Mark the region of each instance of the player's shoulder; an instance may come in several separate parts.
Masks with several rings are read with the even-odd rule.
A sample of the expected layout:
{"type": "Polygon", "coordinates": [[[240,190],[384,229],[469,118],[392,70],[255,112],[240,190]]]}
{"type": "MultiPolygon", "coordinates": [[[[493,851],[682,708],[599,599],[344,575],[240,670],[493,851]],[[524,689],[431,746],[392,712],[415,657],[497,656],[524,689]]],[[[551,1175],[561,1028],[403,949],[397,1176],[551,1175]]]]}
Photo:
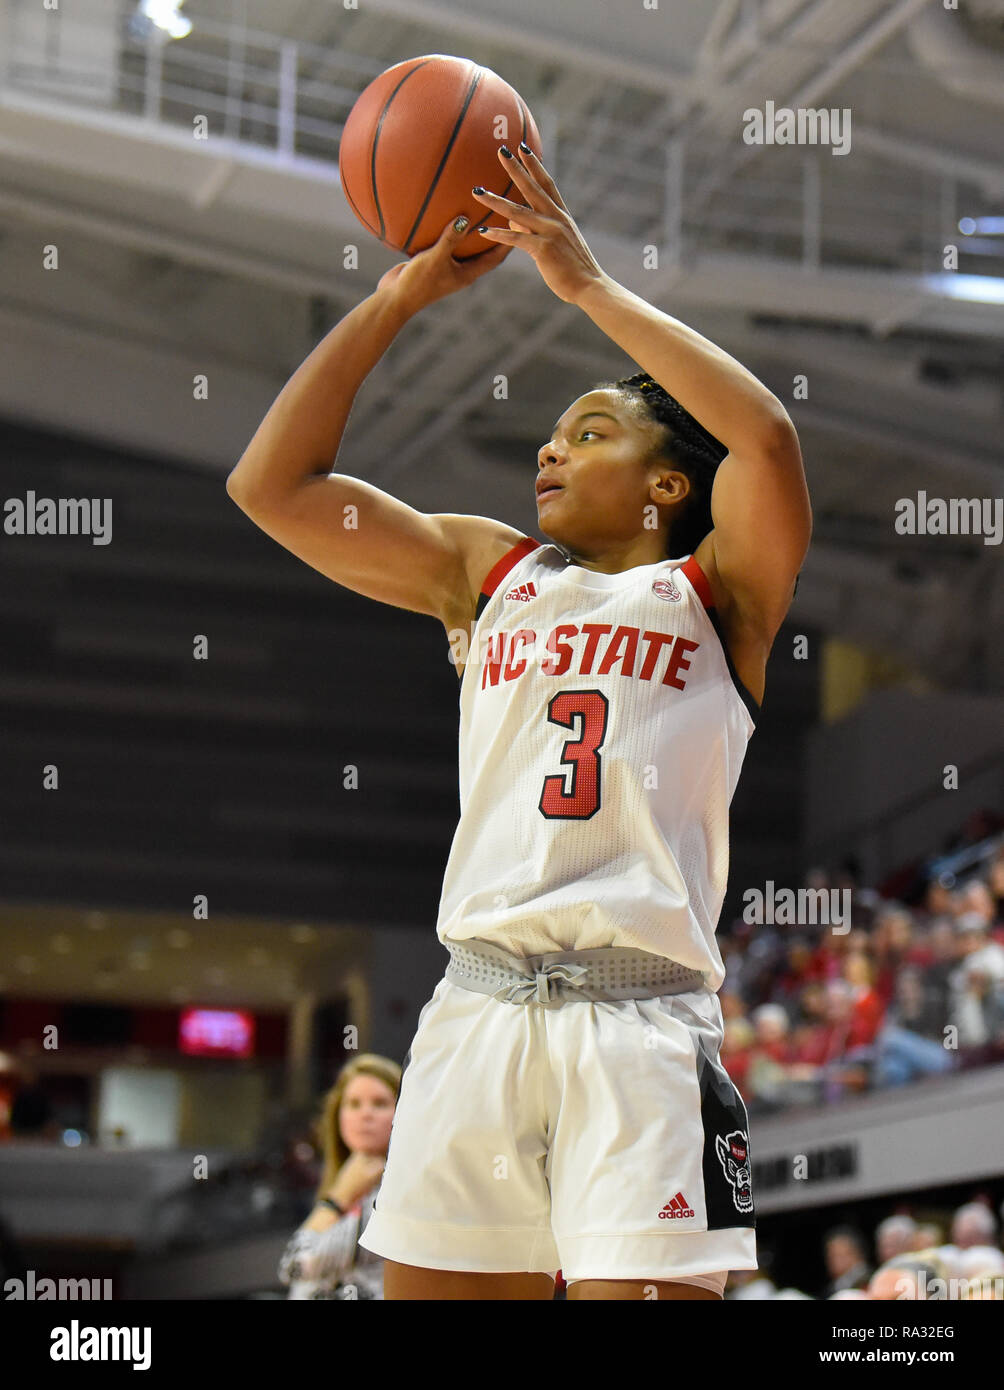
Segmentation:
{"type": "Polygon", "coordinates": [[[700,586],[703,591],[703,598],[710,601],[710,606],[714,606],[720,615],[730,607],[731,597],[719,574],[715,558],[713,538],[713,531],[709,531],[694,550],[690,560],[696,564],[698,573],[703,581],[700,586]]]}
{"type": "Polygon", "coordinates": [[[704,597],[713,606],[727,633],[739,641],[751,641],[766,645],[769,650],[786,616],[794,595],[795,582],[783,607],[774,606],[768,610],[743,601],[741,595],[732,591],[720,572],[716,556],[715,531],[710,530],[693,552],[692,560],[696,561],[707,587],[704,597]]]}
{"type": "Polygon", "coordinates": [[[462,602],[473,613],[477,606],[482,587],[494,568],[513,551],[522,545],[528,552],[541,544],[526,533],[493,518],[467,514],[437,514],[444,533],[450,539],[461,556],[467,591],[463,596],[462,602]]]}

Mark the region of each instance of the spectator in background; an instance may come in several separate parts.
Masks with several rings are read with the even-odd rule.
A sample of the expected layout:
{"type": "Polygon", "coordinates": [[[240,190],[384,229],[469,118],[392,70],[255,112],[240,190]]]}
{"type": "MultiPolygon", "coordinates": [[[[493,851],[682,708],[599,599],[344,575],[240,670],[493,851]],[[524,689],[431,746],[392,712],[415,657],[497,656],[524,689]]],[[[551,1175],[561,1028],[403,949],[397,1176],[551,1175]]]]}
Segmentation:
{"type": "Polygon", "coordinates": [[[886,1301],[915,1300],[929,1295],[928,1290],[935,1280],[945,1280],[948,1276],[932,1250],[919,1253],[903,1254],[884,1264],[876,1270],[868,1285],[869,1296],[875,1301],[886,1301]]]}
{"type": "Polygon", "coordinates": [[[985,1199],[978,1199],[961,1205],[953,1215],[950,1227],[949,1242],[923,1253],[925,1258],[933,1255],[943,1267],[947,1278],[962,1280],[981,1277],[985,1273],[993,1275],[1001,1258],[997,1242],[997,1220],[985,1199]]]}
{"type": "Polygon", "coordinates": [[[865,1241],[859,1232],[850,1227],[833,1228],[824,1238],[824,1256],[826,1268],[830,1279],[821,1296],[827,1299],[840,1290],[852,1288],[863,1289],[867,1287],[871,1272],[867,1259],[865,1241]]]}
{"type": "Polygon", "coordinates": [[[748,1089],[747,1076],[755,1038],[753,1026],[744,1016],[734,1016],[724,1022],[723,1042],[720,1051],[720,1058],[730,1078],[748,1102],[751,1098],[748,1089]]]}
{"type": "Polygon", "coordinates": [[[844,961],[843,978],[852,988],[854,1004],[853,1015],[855,1028],[863,1040],[860,1046],[871,1042],[880,1028],[884,1014],[884,1005],[873,985],[874,972],[871,962],[863,949],[859,948],[848,954],[844,961]]]}
{"type": "Polygon", "coordinates": [[[956,924],[959,943],[960,959],[948,979],[950,994],[950,1020],[958,1029],[958,1041],[960,1049],[973,1050],[975,1055],[966,1060],[982,1062],[993,1060],[998,1045],[1004,1038],[1004,947],[989,938],[983,918],[977,913],[963,913],[956,924]]]}
{"type": "Polygon", "coordinates": [[[943,1233],[940,1227],[934,1223],[925,1223],[917,1226],[914,1238],[910,1250],[914,1253],[939,1246],[943,1240],[943,1233]]]}
{"type": "Polygon", "coordinates": [[[995,858],[991,863],[988,876],[988,887],[995,904],[994,923],[1004,923],[1004,844],[998,850],[995,858]]]}
{"type": "Polygon", "coordinates": [[[956,1210],[952,1221],[950,1235],[951,1244],[958,1250],[964,1250],[978,1246],[996,1246],[998,1225],[993,1212],[984,1201],[974,1201],[965,1204],[956,1210]]]}
{"type": "Polygon", "coordinates": [[[877,1259],[881,1265],[900,1255],[912,1252],[917,1230],[917,1226],[913,1218],[907,1215],[892,1215],[879,1224],[875,1234],[875,1243],[877,1259]]]}
{"type": "Polygon", "coordinates": [[[784,1106],[813,1103],[818,1097],[818,1088],[811,1076],[805,1076],[797,1061],[797,1050],[792,1040],[788,1015],[779,1004],[768,1003],[760,1006],[753,1012],[752,1019],[756,1035],[749,1059],[748,1076],[750,1104],[755,1111],[764,1112],[784,1106]]]}
{"type": "Polygon", "coordinates": [[[822,1052],[826,1023],[826,991],[819,982],[811,982],[804,987],[799,998],[799,1017],[792,1031],[791,1044],[793,1065],[801,1067],[800,1077],[807,1080],[816,1076],[817,1066],[810,1059],[822,1052]]]}
{"type": "Polygon", "coordinates": [[[394,1061],[374,1054],[361,1054],[342,1068],[332,1089],[326,1095],[317,1129],[324,1160],[313,1211],[292,1236],[279,1262],[280,1281],[288,1286],[290,1300],[383,1300],[383,1259],[358,1246],[358,1238],[370,1216],[384,1169],[402,1071],[394,1061]]]}
{"type": "Polygon", "coordinates": [[[955,903],[953,894],[949,887],[939,878],[934,878],[929,882],[924,897],[924,906],[926,911],[931,918],[949,916],[953,914],[955,903]]]}
{"type": "Polygon", "coordinates": [[[824,987],[818,982],[809,982],[802,990],[798,1002],[800,1015],[797,1026],[811,1028],[819,1026],[825,1022],[826,1014],[826,993],[824,987]]]}
{"type": "MultiPolygon", "coordinates": [[[[899,896],[881,897],[875,890],[858,886],[859,870],[850,860],[836,872],[814,866],[804,876],[805,887],[822,891],[852,886],[852,930],[836,932],[819,923],[791,931],[762,925],[755,928],[736,917],[727,948],[732,989],[721,994],[724,1019],[750,1017],[758,1033],[752,1046],[745,1026],[733,1031],[732,1054],[748,1105],[766,1111],[814,1100],[836,1100],[851,1092],[896,1085],[1004,1058],[1004,847],[1003,842],[990,862],[986,843],[979,845],[985,870],[957,884],[952,873],[939,874],[937,860],[920,861],[911,870],[909,889],[915,894],[926,881],[924,907],[911,910],[899,896]],[[949,1023],[959,1030],[958,1046],[944,1046],[949,1023]],[[785,1031],[780,1015],[763,1006],[781,1006],[790,1024],[785,1031]]],[[[968,828],[972,831],[984,823],[978,816],[968,828]]]]}
{"type": "Polygon", "coordinates": [[[737,929],[737,938],[740,948],[729,967],[732,972],[730,983],[743,999],[759,999],[768,991],[782,967],[785,945],[779,931],[773,927],[739,922],[737,929]]]}
{"type": "Polygon", "coordinates": [[[826,1021],[822,1026],[805,1030],[796,1049],[802,1078],[813,1074],[822,1083],[824,1100],[837,1100],[848,1091],[860,1091],[867,1088],[870,1078],[870,1064],[879,1021],[867,991],[861,995],[861,989],[844,980],[833,980],[826,987],[826,1021]]]}
{"type": "Polygon", "coordinates": [[[745,1006],[740,995],[733,990],[724,986],[719,993],[719,1000],[722,1010],[723,1020],[727,1022],[734,1018],[745,1018],[746,1014],[745,1006]]]}
{"type": "Polygon", "coordinates": [[[949,1009],[949,980],[958,963],[960,948],[953,921],[949,918],[939,918],[932,924],[928,933],[927,946],[930,959],[925,968],[925,985],[932,995],[947,1022],[949,1009]]]}
{"type": "Polygon", "coordinates": [[[946,1047],[944,1030],[947,1020],[933,992],[926,989],[922,972],[909,966],[899,973],[894,1001],[876,1038],[874,1084],[879,1087],[902,1085],[926,1076],[943,1074],[957,1066],[957,1054],[946,1047]]]}
{"type": "Polygon", "coordinates": [[[797,1000],[799,993],[806,983],[815,978],[812,948],[804,937],[797,936],[791,938],[787,943],[781,968],[773,983],[771,991],[771,1001],[789,1007],[797,1000]]]}
{"type": "Polygon", "coordinates": [[[959,897],[963,914],[976,914],[982,921],[984,926],[989,934],[997,919],[996,903],[987,882],[980,878],[973,878],[963,885],[959,892],[959,897]]]}
{"type": "Polygon", "coordinates": [[[806,974],[806,979],[819,981],[825,984],[842,977],[844,961],[849,950],[849,933],[825,930],[813,954],[811,964],[806,974]]]}
{"type": "Polygon", "coordinates": [[[970,1280],[977,1280],[988,1277],[1004,1281],[1004,1255],[995,1245],[977,1245],[958,1251],[957,1267],[961,1269],[961,1277],[970,1280]]]}
{"type": "Polygon", "coordinates": [[[876,967],[875,989],[885,1005],[889,1005],[894,997],[898,973],[907,964],[926,960],[926,952],[919,948],[914,939],[914,924],[912,916],[907,909],[895,903],[884,908],[878,913],[871,945],[876,967]]]}

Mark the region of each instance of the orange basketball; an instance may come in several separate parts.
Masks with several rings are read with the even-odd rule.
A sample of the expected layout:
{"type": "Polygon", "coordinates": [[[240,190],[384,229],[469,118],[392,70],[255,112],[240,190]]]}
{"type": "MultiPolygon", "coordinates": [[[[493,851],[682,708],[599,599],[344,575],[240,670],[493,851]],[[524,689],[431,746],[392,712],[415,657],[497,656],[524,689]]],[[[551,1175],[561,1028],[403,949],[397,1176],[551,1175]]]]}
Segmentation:
{"type": "Polygon", "coordinates": [[[516,155],[521,140],[542,158],[539,133],[529,109],[517,92],[493,71],[462,57],[436,54],[408,59],[387,69],[367,86],[350,110],[339,146],[339,171],[344,194],[358,220],[384,244],[411,256],[433,244],[453,217],[465,212],[473,228],[457,245],[452,254],[463,260],[498,246],[472,230],[481,225],[508,226],[508,220],[472,197],[471,190],[476,184],[522,205],[525,201],[496,152],[503,143],[516,155]]]}

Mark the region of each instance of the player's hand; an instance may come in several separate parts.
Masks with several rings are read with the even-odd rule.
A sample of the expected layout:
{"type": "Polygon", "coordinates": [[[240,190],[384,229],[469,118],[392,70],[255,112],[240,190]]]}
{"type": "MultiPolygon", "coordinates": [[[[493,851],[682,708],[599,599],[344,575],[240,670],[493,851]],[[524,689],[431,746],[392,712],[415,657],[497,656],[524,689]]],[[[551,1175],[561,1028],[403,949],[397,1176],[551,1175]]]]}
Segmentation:
{"type": "Polygon", "coordinates": [[[509,228],[486,227],[481,234],[485,239],[525,250],[534,260],[546,285],[564,302],[575,302],[583,291],[603,274],[563,201],[554,181],[534,154],[520,144],[518,155],[507,159],[499,150],[499,156],[525,200],[526,207],[489,192],[472,194],[485,206],[509,219],[509,228]]]}
{"type": "Polygon", "coordinates": [[[468,259],[458,260],[452,254],[453,248],[471,232],[469,219],[458,231],[455,218],[444,229],[437,241],[431,246],[389,269],[378,282],[377,291],[385,290],[394,294],[411,314],[431,303],[469,285],[499,264],[509,254],[511,247],[495,247],[468,259]]]}

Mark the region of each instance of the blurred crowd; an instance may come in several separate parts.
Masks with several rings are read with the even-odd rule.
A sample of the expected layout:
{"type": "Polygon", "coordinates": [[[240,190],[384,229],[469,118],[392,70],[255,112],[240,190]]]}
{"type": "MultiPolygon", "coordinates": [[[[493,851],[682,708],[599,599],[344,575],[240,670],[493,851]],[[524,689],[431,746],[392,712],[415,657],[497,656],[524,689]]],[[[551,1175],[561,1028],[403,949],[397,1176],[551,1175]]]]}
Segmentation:
{"type": "Polygon", "coordinates": [[[852,907],[849,925],[753,925],[739,919],[720,939],[728,977],[720,995],[726,1032],[721,1057],[753,1116],[792,1106],[824,1103],[867,1090],[896,1086],[1004,1059],[1004,842],[999,835],[972,856],[965,874],[935,873],[912,904],[855,885],[853,873],[813,869],[806,877],[805,888],[849,890],[852,907]]]}
{"type": "Polygon", "coordinates": [[[726,1299],[795,1299],[896,1301],[903,1300],[939,1301],[1004,1300],[1004,1256],[1000,1243],[1000,1224],[988,1198],[983,1194],[956,1209],[947,1222],[947,1231],[937,1222],[927,1222],[901,1210],[880,1222],[871,1240],[853,1226],[833,1227],[824,1238],[824,1258],[828,1280],[814,1295],[792,1287],[778,1287],[770,1275],[770,1258],[761,1252],[761,1269],[731,1272],[726,1291],[726,1299]]]}

